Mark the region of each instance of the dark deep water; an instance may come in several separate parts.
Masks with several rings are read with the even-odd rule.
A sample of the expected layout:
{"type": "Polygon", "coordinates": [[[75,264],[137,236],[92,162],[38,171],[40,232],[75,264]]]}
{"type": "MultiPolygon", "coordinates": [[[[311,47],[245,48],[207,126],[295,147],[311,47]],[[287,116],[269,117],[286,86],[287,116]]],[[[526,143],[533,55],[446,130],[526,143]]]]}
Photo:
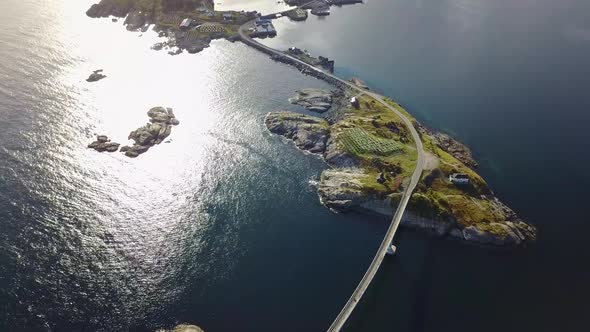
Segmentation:
{"type": "MultiPolygon", "coordinates": [[[[83,13],[92,1],[46,0],[0,1],[0,140],[0,331],[105,331],[150,330],[183,322],[199,324],[207,331],[321,331],[327,328],[360,279],[387,227],[383,220],[359,215],[334,215],[321,206],[310,183],[325,166],[317,157],[303,154],[264,131],[263,119],[268,110],[295,109],[285,102],[295,88],[326,86],[237,43],[217,42],[200,55],[171,57],[162,52],[148,51],[154,36],[125,32],[119,23],[87,19],[83,13]],[[173,107],[181,123],[172,133],[172,143],[158,146],[136,160],[85,150],[94,133],[104,133],[124,144],[129,131],[145,123],[147,108],[160,104],[173,107]],[[104,68],[109,78],[94,84],[84,82],[91,69],[104,68]]],[[[277,22],[280,37],[266,41],[275,46],[297,46],[334,58],[341,76],[357,75],[382,92],[399,100],[425,124],[454,134],[472,147],[484,174],[500,198],[540,229],[539,244],[525,250],[501,253],[404,230],[398,238],[399,254],[395,261],[387,262],[347,330],[357,331],[583,331],[588,326],[590,253],[585,241],[590,229],[586,205],[590,177],[587,172],[590,110],[590,3],[586,1],[371,0],[367,4],[334,8],[328,18],[311,17],[306,23],[277,22]]]]}
{"type": "Polygon", "coordinates": [[[276,24],[280,38],[267,39],[266,43],[280,49],[295,46],[336,59],[337,73],[344,77],[358,75],[378,90],[395,98],[427,125],[453,134],[473,149],[481,171],[500,198],[539,228],[539,244],[527,250],[502,254],[406,232],[398,240],[402,252],[395,263],[386,265],[362,310],[356,315],[352,330],[365,331],[472,331],[582,331],[588,326],[590,261],[587,239],[590,228],[587,205],[590,180],[587,166],[590,161],[588,125],[590,118],[590,1],[518,1],[448,0],[444,1],[372,0],[363,5],[333,7],[331,16],[324,18],[311,17],[304,24],[281,19],[276,24]]]}

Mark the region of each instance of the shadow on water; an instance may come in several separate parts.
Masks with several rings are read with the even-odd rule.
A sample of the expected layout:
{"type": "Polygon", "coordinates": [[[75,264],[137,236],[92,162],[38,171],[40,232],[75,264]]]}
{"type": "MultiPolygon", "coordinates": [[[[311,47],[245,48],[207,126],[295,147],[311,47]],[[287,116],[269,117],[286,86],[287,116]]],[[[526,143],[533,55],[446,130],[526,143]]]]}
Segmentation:
{"type": "Polygon", "coordinates": [[[427,314],[432,308],[431,296],[437,261],[436,239],[410,230],[402,230],[397,236],[395,241],[398,246],[398,250],[395,256],[386,256],[384,261],[375,278],[351,317],[344,330],[348,332],[359,331],[388,331],[393,330],[415,332],[425,331],[427,314]],[[414,240],[421,244],[411,243],[404,238],[418,236],[414,240]]]}

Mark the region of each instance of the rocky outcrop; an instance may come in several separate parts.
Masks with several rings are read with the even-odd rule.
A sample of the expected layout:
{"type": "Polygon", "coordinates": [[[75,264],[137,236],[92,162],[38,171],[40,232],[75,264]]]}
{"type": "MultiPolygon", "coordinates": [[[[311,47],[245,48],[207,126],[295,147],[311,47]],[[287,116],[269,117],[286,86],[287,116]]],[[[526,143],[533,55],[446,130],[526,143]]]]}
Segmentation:
{"type": "MultiPolygon", "coordinates": [[[[454,219],[436,219],[420,216],[418,211],[406,210],[402,219],[402,226],[428,231],[439,236],[447,236],[485,245],[504,247],[515,246],[535,241],[537,236],[535,228],[519,219],[501,222],[483,223],[465,227],[461,225],[454,219]]],[[[327,207],[336,212],[346,212],[351,210],[366,211],[391,218],[395,212],[397,204],[391,197],[380,198],[366,192],[362,186],[363,177],[367,176],[362,169],[358,168],[331,169],[323,171],[318,186],[318,194],[322,203],[327,207]]],[[[506,215],[508,220],[516,215],[506,215]]],[[[504,205],[494,197],[492,200],[504,205]]]]}
{"type": "Polygon", "coordinates": [[[106,75],[102,74],[103,70],[101,69],[93,71],[93,73],[85,80],[88,82],[95,82],[107,77],[106,75]]]}
{"type": "Polygon", "coordinates": [[[162,143],[171,133],[172,127],[179,124],[171,108],[155,107],[148,111],[147,115],[150,117],[150,123],[133,131],[127,137],[135,142],[132,146],[125,146],[121,148],[121,152],[125,153],[126,156],[134,158],[148,151],[150,147],[162,143]]]}
{"type": "Polygon", "coordinates": [[[460,161],[466,165],[472,168],[476,168],[478,164],[474,159],[470,150],[468,147],[448,135],[441,133],[436,133],[431,135],[434,141],[439,147],[452,155],[460,161]]]}
{"type": "Polygon", "coordinates": [[[330,166],[340,168],[354,168],[359,166],[359,161],[353,156],[341,149],[338,144],[336,144],[333,137],[330,137],[327,142],[324,157],[325,160],[330,166]]]}
{"type": "Polygon", "coordinates": [[[116,152],[119,148],[120,144],[119,143],[111,142],[109,138],[105,135],[97,135],[97,140],[93,142],[88,145],[88,148],[91,148],[99,152],[116,152]]]}
{"type": "Polygon", "coordinates": [[[133,31],[141,29],[145,32],[147,29],[147,24],[153,22],[153,18],[148,12],[140,10],[141,6],[139,1],[102,0],[98,3],[93,5],[87,10],[86,15],[93,18],[105,18],[111,16],[122,18],[126,18],[124,24],[128,30],[133,31]]]}
{"type": "Polygon", "coordinates": [[[171,329],[172,330],[168,330],[162,329],[156,331],[158,332],[204,332],[204,330],[198,326],[194,325],[186,324],[180,324],[171,329]]]}
{"type": "Polygon", "coordinates": [[[124,22],[125,25],[127,30],[132,31],[138,30],[142,28],[146,25],[148,19],[146,15],[140,11],[136,10],[129,12],[124,22]]]}
{"type": "Polygon", "coordinates": [[[265,123],[270,132],[281,135],[285,137],[293,140],[298,148],[314,153],[323,153],[326,148],[326,144],[329,134],[329,125],[326,120],[319,118],[291,112],[273,112],[266,115],[265,123]]]}
{"type": "MultiPolygon", "coordinates": [[[[421,193],[415,193],[402,219],[402,225],[413,228],[427,231],[440,236],[447,236],[484,245],[503,247],[517,246],[535,241],[537,236],[536,229],[519,218],[516,213],[492,195],[482,196],[478,199],[498,215],[498,222],[480,222],[473,224],[463,224],[452,216],[426,217],[414,199],[421,193]]],[[[346,212],[352,210],[364,211],[385,216],[391,218],[394,214],[401,196],[400,192],[383,195],[367,189],[366,184],[370,177],[362,166],[355,167],[339,167],[326,170],[321,174],[317,189],[321,202],[327,207],[336,212],[346,212]]],[[[325,157],[327,156],[332,145],[328,142],[325,157]]]]}
{"type": "Polygon", "coordinates": [[[483,244],[501,246],[518,245],[526,241],[533,241],[536,237],[536,230],[531,226],[521,221],[515,223],[511,222],[498,223],[482,224],[467,227],[462,230],[462,235],[465,240],[483,244]]]}
{"type": "Polygon", "coordinates": [[[366,83],[362,80],[356,77],[351,77],[349,81],[350,82],[358,87],[362,89],[366,89],[368,90],[369,88],[366,83]]]}
{"type": "Polygon", "coordinates": [[[365,175],[362,169],[358,168],[342,168],[340,169],[329,169],[322,172],[318,186],[318,192],[321,202],[327,207],[335,211],[341,212],[356,208],[370,199],[363,190],[362,179],[365,175]]]}
{"type": "Polygon", "coordinates": [[[94,4],[87,10],[86,15],[93,18],[97,18],[113,16],[123,18],[131,11],[133,6],[133,2],[129,1],[121,1],[105,0],[101,0],[98,4],[94,4]]]}
{"type": "Polygon", "coordinates": [[[290,103],[304,107],[308,110],[320,113],[324,113],[330,109],[332,105],[332,93],[330,92],[319,89],[306,88],[301,90],[296,91],[297,95],[289,99],[290,103]]]}

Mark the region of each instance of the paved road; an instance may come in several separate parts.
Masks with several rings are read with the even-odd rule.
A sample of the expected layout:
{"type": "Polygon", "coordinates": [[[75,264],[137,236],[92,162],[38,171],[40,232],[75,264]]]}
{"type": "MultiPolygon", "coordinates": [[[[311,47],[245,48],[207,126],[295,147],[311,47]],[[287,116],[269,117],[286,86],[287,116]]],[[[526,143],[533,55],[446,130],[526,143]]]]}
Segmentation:
{"type": "MultiPolygon", "coordinates": [[[[425,161],[423,145],[419,135],[412,122],[404,114],[383,100],[385,97],[376,93],[362,89],[348,81],[341,79],[334,75],[324,72],[323,73],[328,77],[345,85],[361,94],[365,94],[374,98],[399,116],[410,131],[417,148],[418,156],[416,167],[411,177],[411,181],[404,191],[400,202],[385,236],[371,264],[350,298],[332,324],[328,330],[330,332],[337,332],[342,328],[360,300],[376,274],[385,256],[387,249],[392,242],[398,228],[401,222],[402,217],[410,198],[420,179],[424,167],[425,161]]],[[[295,62],[305,66],[311,70],[320,71],[320,70],[294,57],[288,55],[282,52],[263,45],[249,37],[244,30],[253,25],[253,21],[240,26],[239,33],[243,42],[267,53],[280,55],[288,58],[295,62]]]]}

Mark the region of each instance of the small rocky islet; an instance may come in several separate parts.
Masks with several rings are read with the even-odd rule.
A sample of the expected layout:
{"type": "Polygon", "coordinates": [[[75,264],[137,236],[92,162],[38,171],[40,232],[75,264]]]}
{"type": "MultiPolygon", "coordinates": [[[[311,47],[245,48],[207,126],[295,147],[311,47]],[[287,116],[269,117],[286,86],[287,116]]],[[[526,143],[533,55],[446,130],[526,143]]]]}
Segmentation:
{"type": "Polygon", "coordinates": [[[118,151],[120,145],[119,143],[111,142],[111,140],[105,135],[98,135],[96,141],[93,142],[88,145],[88,148],[90,148],[94,149],[99,152],[114,152],[118,151]]]}
{"type": "Polygon", "coordinates": [[[102,69],[98,69],[98,70],[93,71],[90,75],[86,80],[88,82],[94,82],[98,81],[107,77],[107,76],[102,73],[103,71],[102,69]]]}
{"type": "MultiPolygon", "coordinates": [[[[398,116],[368,96],[359,97],[351,91],[341,90],[335,95],[332,108],[322,117],[283,111],[269,113],[264,120],[269,131],[292,140],[299,149],[321,155],[330,168],[322,172],[317,188],[321,202],[336,213],[357,210],[392,216],[416,163],[417,153],[407,129],[398,116]],[[350,99],[355,96],[360,99],[356,107],[351,106],[350,99]]],[[[446,134],[432,132],[408,115],[422,138],[428,161],[420,182],[411,199],[402,221],[404,225],[429,231],[436,234],[487,245],[500,246],[515,246],[533,242],[536,238],[536,229],[519,218],[516,213],[500,201],[489,188],[484,179],[475,172],[477,165],[469,148],[446,134]],[[449,175],[458,173],[467,174],[470,180],[468,184],[459,185],[450,181],[449,175]]],[[[385,101],[404,113],[400,105],[391,100],[385,101]]],[[[296,103],[306,108],[307,103],[296,103]]]]}
{"type": "MultiPolygon", "coordinates": [[[[130,146],[124,146],[120,148],[120,152],[124,153],[126,157],[134,158],[147,151],[152,147],[161,143],[171,135],[172,127],[178,125],[179,121],[175,116],[172,108],[156,107],[150,109],[147,113],[150,122],[139,128],[130,132],[128,139],[133,140],[134,144],[130,146]]],[[[98,135],[97,140],[89,144],[88,147],[94,149],[99,152],[115,152],[119,150],[120,143],[111,142],[107,135],[98,135]]]]}

